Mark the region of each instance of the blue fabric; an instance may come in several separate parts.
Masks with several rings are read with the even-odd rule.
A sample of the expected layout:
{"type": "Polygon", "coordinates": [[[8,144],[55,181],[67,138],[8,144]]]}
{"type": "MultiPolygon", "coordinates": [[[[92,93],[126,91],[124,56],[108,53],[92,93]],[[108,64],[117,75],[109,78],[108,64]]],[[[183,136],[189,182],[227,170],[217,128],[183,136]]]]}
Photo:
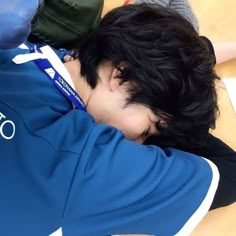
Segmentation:
{"type": "Polygon", "coordinates": [[[38,7],[41,0],[1,0],[0,19],[0,49],[8,49],[13,48],[18,46],[25,41],[28,36],[30,32],[30,25],[32,19],[36,13],[38,7]]]}
{"type": "Polygon", "coordinates": [[[196,156],[173,149],[163,150],[157,147],[144,146],[125,140],[121,132],[106,125],[96,125],[88,113],[72,109],[70,102],[63,96],[37,67],[32,61],[18,66],[11,61],[16,54],[28,53],[28,50],[16,49],[0,52],[0,165],[0,235],[9,236],[37,236],[48,235],[62,226],[63,236],[102,236],[114,234],[142,233],[163,236],[171,236],[178,232],[185,223],[198,208],[206,195],[212,180],[212,172],[207,162],[196,156]]]}

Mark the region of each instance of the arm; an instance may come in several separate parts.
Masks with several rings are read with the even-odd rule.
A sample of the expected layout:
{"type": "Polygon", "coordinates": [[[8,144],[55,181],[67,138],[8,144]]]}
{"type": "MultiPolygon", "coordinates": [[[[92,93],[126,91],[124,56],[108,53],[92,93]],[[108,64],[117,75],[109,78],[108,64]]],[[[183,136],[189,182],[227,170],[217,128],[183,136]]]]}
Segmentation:
{"type": "MultiPolygon", "coordinates": [[[[207,213],[207,214],[191,234],[190,236],[204,236],[209,235],[220,236],[224,235],[231,236],[235,236],[236,234],[236,229],[235,225],[236,219],[236,203],[229,206],[217,209],[214,210],[207,213]]],[[[137,234],[132,236],[147,236],[149,235],[140,235],[137,234]]],[[[132,235],[125,235],[127,236],[131,236],[132,235]]]]}
{"type": "Polygon", "coordinates": [[[216,57],[216,63],[218,64],[223,63],[225,62],[233,59],[236,58],[236,41],[226,41],[222,42],[217,42],[213,43],[213,45],[216,57]]]}
{"type": "Polygon", "coordinates": [[[138,233],[158,235],[188,235],[201,220],[208,211],[217,186],[218,176],[216,169],[210,164],[203,159],[190,154],[173,149],[162,150],[157,147],[140,145],[123,139],[120,133],[105,129],[101,126],[97,126],[90,135],[86,142],[89,144],[84,147],[79,170],[74,177],[64,217],[62,228],[64,234],[92,235],[95,232],[99,235],[138,233]],[[94,225],[87,229],[86,225],[94,225]],[[85,219],[79,222],[76,219],[85,219]]]}
{"type": "Polygon", "coordinates": [[[236,201],[236,187],[235,189],[236,183],[236,152],[221,140],[217,138],[210,134],[209,134],[205,144],[199,148],[191,149],[186,150],[197,155],[202,156],[210,160],[217,166],[221,176],[218,188],[212,204],[211,209],[213,209],[225,206],[231,204],[236,201]]]}
{"type": "Polygon", "coordinates": [[[32,19],[36,13],[41,0],[17,0],[13,1],[5,0],[1,0],[0,21],[0,49],[7,49],[14,48],[18,46],[26,40],[29,34],[30,30],[30,24],[32,19]]]}

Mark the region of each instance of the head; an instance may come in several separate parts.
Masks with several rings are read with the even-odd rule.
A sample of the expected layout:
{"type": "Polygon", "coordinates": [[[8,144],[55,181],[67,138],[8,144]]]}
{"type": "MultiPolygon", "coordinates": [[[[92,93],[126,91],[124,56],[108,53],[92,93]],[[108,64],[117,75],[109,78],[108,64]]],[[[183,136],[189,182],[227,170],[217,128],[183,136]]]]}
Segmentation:
{"type": "Polygon", "coordinates": [[[117,8],[108,13],[102,20],[100,26],[83,40],[75,51],[73,56],[79,58],[81,65],[81,74],[92,89],[92,95],[89,101],[89,111],[94,117],[97,122],[110,124],[122,130],[127,138],[134,140],[143,135],[142,142],[149,136],[156,134],[165,139],[166,144],[171,145],[178,143],[195,142],[207,135],[209,129],[214,127],[217,108],[214,81],[217,77],[214,71],[214,60],[209,53],[207,45],[202,40],[189,22],[178,14],[166,8],[149,5],[129,5],[124,7],[117,8]]]}

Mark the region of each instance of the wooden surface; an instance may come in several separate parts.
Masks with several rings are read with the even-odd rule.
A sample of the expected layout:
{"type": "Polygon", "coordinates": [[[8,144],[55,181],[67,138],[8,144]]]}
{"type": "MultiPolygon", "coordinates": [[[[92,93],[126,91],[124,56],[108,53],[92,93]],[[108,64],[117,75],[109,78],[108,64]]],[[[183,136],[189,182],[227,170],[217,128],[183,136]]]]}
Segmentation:
{"type": "Polygon", "coordinates": [[[126,1],[122,0],[104,0],[104,6],[102,15],[106,14],[108,11],[116,7],[123,5],[123,3],[126,1]]]}
{"type": "MultiPolygon", "coordinates": [[[[236,28],[234,25],[236,21],[236,0],[207,0],[203,1],[195,0],[189,0],[198,18],[200,27],[200,33],[208,37],[213,41],[217,42],[227,40],[236,40],[236,28]]],[[[218,88],[218,94],[220,111],[220,115],[217,121],[217,126],[213,133],[224,141],[230,146],[236,150],[236,115],[230,102],[227,92],[224,87],[223,82],[218,88]]],[[[217,72],[221,78],[236,78],[236,60],[233,60],[226,63],[217,66],[216,69],[217,72]]]]}

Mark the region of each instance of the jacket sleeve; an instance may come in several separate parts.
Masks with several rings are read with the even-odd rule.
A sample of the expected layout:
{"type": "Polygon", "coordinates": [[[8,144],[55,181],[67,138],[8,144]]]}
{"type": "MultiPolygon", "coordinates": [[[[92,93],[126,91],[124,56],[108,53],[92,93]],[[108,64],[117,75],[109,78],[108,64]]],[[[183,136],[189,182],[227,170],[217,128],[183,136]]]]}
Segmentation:
{"type": "Polygon", "coordinates": [[[197,32],[199,29],[198,22],[194,12],[188,0],[136,0],[135,3],[138,4],[145,3],[152,4],[156,4],[161,6],[168,7],[177,12],[190,22],[197,32]]]}
{"type": "Polygon", "coordinates": [[[217,187],[219,177],[217,169],[211,162],[192,154],[169,148],[167,149],[162,149],[152,146],[144,146],[125,140],[121,133],[101,125],[97,125],[91,133],[84,148],[72,182],[68,200],[63,219],[62,230],[64,236],[80,235],[87,236],[98,236],[122,234],[147,234],[164,236],[183,235],[188,235],[202,219],[209,209],[217,187]]]}
{"type": "Polygon", "coordinates": [[[30,24],[32,19],[36,13],[41,0],[15,0],[11,1],[7,0],[1,0],[0,21],[0,49],[9,49],[14,48],[18,46],[26,40],[30,32],[30,24]]]}

